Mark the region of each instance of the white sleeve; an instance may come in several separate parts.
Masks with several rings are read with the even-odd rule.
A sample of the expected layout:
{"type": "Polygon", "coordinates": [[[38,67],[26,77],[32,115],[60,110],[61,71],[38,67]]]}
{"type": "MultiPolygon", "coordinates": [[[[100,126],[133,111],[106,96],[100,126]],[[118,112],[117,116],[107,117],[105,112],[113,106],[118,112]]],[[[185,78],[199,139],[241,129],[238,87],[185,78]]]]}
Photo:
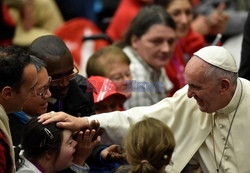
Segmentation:
{"type": "Polygon", "coordinates": [[[88,120],[92,120],[94,119],[99,121],[101,126],[105,131],[101,137],[101,140],[102,144],[108,145],[115,144],[122,145],[123,140],[127,133],[130,126],[141,120],[145,119],[147,117],[152,117],[160,120],[166,123],[169,122],[173,122],[169,120],[174,118],[174,114],[175,108],[175,99],[170,98],[166,98],[161,101],[151,106],[137,107],[135,107],[125,111],[117,111],[108,113],[92,115],[90,119],[88,120]]]}

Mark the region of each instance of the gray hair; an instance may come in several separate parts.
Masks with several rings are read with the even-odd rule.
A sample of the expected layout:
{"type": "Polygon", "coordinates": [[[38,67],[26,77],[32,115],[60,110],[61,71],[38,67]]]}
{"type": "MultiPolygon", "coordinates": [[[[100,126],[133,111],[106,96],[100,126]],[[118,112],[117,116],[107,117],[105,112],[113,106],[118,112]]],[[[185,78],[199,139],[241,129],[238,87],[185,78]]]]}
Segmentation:
{"type": "Polygon", "coordinates": [[[31,60],[32,62],[35,66],[38,73],[40,72],[42,68],[46,68],[46,65],[44,61],[36,57],[37,56],[30,55],[31,60]]]}
{"type": "Polygon", "coordinates": [[[221,79],[225,78],[229,80],[232,84],[235,84],[237,81],[238,76],[238,72],[233,72],[225,70],[210,64],[208,64],[208,66],[205,72],[205,77],[209,78],[213,80],[215,81],[213,82],[216,82],[221,79]]]}

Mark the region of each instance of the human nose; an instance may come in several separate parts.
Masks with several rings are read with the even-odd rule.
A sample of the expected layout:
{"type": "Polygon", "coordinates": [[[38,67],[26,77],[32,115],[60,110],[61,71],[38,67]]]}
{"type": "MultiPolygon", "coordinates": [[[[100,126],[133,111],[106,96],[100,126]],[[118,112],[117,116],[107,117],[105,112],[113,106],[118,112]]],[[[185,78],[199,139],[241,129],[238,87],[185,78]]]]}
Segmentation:
{"type": "Polygon", "coordinates": [[[188,22],[188,17],[184,12],[180,17],[181,24],[187,24],[188,22]]]}
{"type": "Polygon", "coordinates": [[[50,88],[48,88],[44,96],[44,98],[50,98],[52,94],[49,89],[50,88]]]}
{"type": "Polygon", "coordinates": [[[70,82],[71,81],[67,78],[64,78],[60,81],[59,86],[61,87],[68,86],[70,82]]]}
{"type": "Polygon", "coordinates": [[[122,82],[123,85],[127,85],[127,83],[130,83],[132,79],[131,74],[127,75],[124,75],[122,82]]]}
{"type": "Polygon", "coordinates": [[[73,146],[76,147],[78,143],[76,140],[73,140],[73,146]]]}
{"type": "Polygon", "coordinates": [[[124,76],[124,81],[128,81],[132,80],[131,74],[127,75],[124,76]]]}
{"type": "Polygon", "coordinates": [[[161,49],[162,52],[166,52],[166,53],[170,52],[170,48],[171,49],[169,44],[168,41],[165,41],[162,46],[161,49]]]}

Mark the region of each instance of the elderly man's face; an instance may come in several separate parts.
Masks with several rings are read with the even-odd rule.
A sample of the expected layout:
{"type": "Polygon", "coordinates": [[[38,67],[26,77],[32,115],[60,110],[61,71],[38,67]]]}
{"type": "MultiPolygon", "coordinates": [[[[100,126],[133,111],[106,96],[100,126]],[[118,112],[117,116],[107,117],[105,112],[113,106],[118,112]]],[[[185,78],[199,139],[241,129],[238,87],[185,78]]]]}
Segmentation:
{"type": "Polygon", "coordinates": [[[189,86],[188,92],[187,94],[189,98],[193,97],[196,101],[198,105],[200,110],[203,112],[211,113],[216,111],[221,108],[222,103],[224,98],[222,96],[220,92],[220,84],[210,79],[205,76],[205,70],[208,66],[209,65],[199,58],[195,56],[193,56],[188,63],[185,70],[185,75],[187,83],[189,86]]]}

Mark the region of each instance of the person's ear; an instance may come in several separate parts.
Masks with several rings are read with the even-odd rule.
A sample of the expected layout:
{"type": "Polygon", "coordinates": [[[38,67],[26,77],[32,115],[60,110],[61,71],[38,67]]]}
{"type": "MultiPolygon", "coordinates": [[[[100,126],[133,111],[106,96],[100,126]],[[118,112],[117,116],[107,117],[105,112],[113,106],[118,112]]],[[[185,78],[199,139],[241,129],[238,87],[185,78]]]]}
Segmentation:
{"type": "Polygon", "coordinates": [[[132,48],[136,50],[138,46],[137,47],[139,38],[137,36],[133,35],[132,34],[131,41],[131,46],[134,47],[132,48]]]}
{"type": "Polygon", "coordinates": [[[46,151],[44,155],[46,160],[53,160],[54,156],[54,153],[51,151],[46,151]]]}
{"type": "Polygon", "coordinates": [[[230,81],[227,79],[222,79],[220,83],[220,93],[223,94],[227,92],[229,90],[231,82],[230,84],[230,81]]]}
{"type": "Polygon", "coordinates": [[[1,94],[3,99],[8,100],[12,97],[14,93],[12,92],[14,91],[13,88],[12,88],[9,86],[5,86],[2,90],[1,94]]]}

